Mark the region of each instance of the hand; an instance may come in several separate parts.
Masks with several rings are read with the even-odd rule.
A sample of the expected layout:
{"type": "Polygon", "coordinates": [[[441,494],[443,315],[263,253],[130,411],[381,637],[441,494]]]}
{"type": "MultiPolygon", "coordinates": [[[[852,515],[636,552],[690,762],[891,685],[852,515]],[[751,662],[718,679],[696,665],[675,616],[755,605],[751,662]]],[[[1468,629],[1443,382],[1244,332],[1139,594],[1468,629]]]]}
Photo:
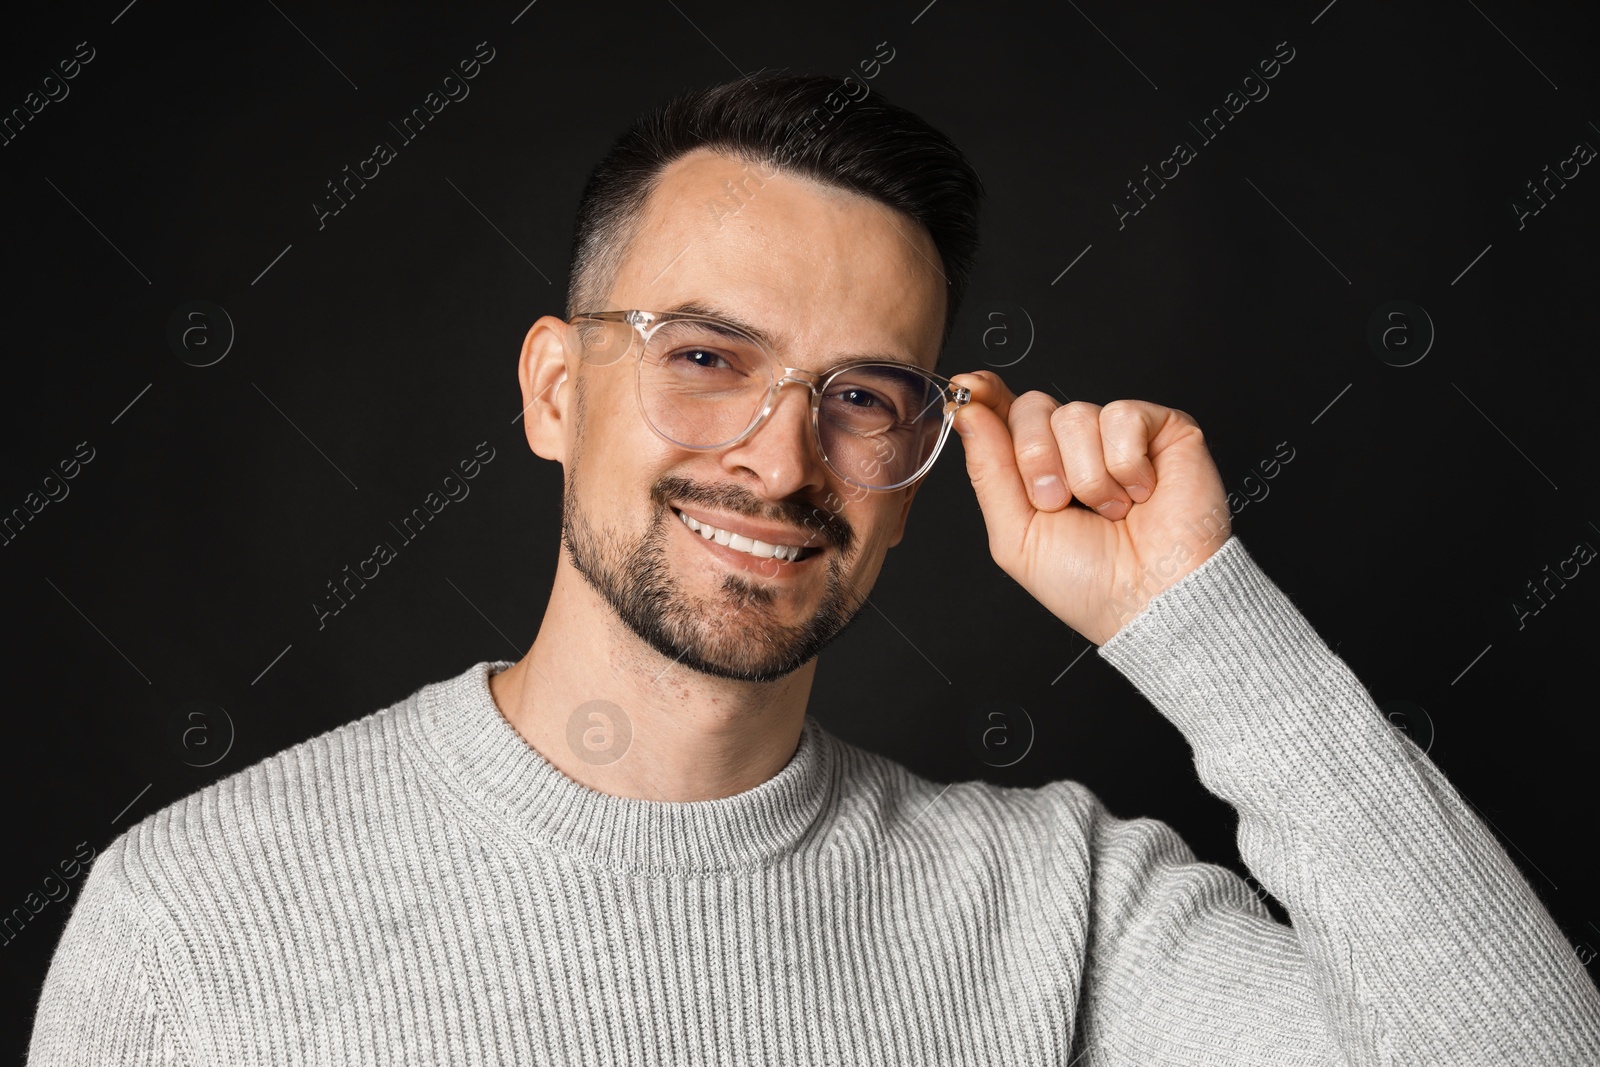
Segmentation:
{"type": "Polygon", "coordinates": [[[1039,390],[1015,396],[992,371],[955,375],[952,382],[972,390],[972,401],[957,411],[955,424],[988,533],[991,554],[1000,567],[1056,616],[1098,646],[1106,642],[1156,594],[1176,583],[1221,547],[1231,533],[1230,513],[1221,479],[1196,422],[1182,411],[1138,400],[1116,400],[1104,406],[1078,401],[1063,405],[1039,390]],[[1074,496],[1085,507],[1068,507],[1074,496]]]}

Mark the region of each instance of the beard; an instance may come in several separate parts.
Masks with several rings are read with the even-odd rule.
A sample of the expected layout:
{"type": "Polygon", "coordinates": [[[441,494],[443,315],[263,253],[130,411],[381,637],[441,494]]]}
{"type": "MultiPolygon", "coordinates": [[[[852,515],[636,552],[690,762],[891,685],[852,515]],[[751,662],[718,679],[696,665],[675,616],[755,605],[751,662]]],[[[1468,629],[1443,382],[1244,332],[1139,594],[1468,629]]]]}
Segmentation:
{"type": "Polygon", "coordinates": [[[562,500],[562,543],[572,566],[610,605],[623,623],[637,636],[662,655],[693,670],[716,677],[753,682],[775,682],[809,662],[852,623],[865,603],[865,594],[854,599],[843,561],[854,541],[853,533],[840,517],[786,501],[778,515],[762,515],[803,528],[823,519],[819,534],[828,546],[825,593],[815,613],[802,624],[780,624],[773,609],[780,595],[762,581],[731,572],[722,575],[715,594],[704,597],[688,594],[673,572],[667,553],[668,522],[681,522],[666,501],[721,507],[736,514],[756,515],[762,502],[740,488],[703,486],[669,475],[651,485],[652,519],[644,533],[630,540],[613,530],[597,532],[578,502],[576,461],[562,500]]]}
{"type": "Polygon", "coordinates": [[[803,667],[855,622],[867,597],[852,602],[844,566],[837,549],[827,552],[827,582],[815,615],[796,625],[781,624],[772,609],[780,596],[761,579],[726,572],[709,598],[686,593],[667,556],[667,522],[682,522],[665,501],[707,502],[706,492],[679,478],[662,478],[651,491],[654,507],[650,525],[639,537],[601,536],[579,506],[571,479],[562,495],[562,542],[572,566],[609,603],[624,625],[664,657],[699,672],[740,681],[775,681],[803,667]]]}

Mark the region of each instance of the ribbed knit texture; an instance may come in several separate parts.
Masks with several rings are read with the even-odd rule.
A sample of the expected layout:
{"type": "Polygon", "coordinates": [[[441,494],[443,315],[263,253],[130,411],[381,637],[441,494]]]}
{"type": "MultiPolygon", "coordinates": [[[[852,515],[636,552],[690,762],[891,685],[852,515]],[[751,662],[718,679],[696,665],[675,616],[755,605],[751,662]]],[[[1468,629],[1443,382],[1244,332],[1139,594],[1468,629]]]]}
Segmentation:
{"type": "Polygon", "coordinates": [[[141,820],[96,858],[54,957],[35,1018],[30,1064],[718,1064],[1296,1065],[1600,1063],[1600,993],[1505,852],[1422,753],[1390,729],[1364,689],[1234,537],[1100,649],[1191,741],[1203,783],[1239,809],[1241,854],[1256,878],[1288,907],[1294,928],[1278,925],[1234,873],[1199,862],[1164,823],[1113,818],[1086,788],[1066,780],[1035,789],[929,782],[806,721],[797,753],[773,779],[729,799],[672,804],[607,796],[572,782],[524,742],[493,705],[486,679],[506,662],[485,662],[387,708],[285,750],[141,820]]]}

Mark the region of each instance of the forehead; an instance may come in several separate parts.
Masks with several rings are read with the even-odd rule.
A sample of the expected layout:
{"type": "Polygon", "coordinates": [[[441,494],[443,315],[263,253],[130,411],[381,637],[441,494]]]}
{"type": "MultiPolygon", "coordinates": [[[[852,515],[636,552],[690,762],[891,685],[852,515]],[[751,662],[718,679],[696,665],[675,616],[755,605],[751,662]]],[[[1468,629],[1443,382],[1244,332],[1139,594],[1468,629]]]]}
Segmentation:
{"type": "Polygon", "coordinates": [[[662,171],[642,209],[635,234],[621,262],[611,296],[611,307],[659,310],[690,304],[717,307],[771,335],[799,366],[850,355],[884,356],[934,366],[943,330],[946,285],[937,251],[926,229],[902,213],[864,195],[717,152],[701,150],[677,159],[662,171]]]}

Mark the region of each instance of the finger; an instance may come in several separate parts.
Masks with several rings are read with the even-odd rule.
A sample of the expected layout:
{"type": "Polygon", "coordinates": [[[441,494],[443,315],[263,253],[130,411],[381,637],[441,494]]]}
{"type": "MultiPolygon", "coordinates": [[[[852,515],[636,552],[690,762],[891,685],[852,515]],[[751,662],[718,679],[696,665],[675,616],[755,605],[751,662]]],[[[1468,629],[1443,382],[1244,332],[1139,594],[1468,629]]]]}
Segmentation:
{"type": "Polygon", "coordinates": [[[1107,472],[1134,502],[1142,502],[1148,499],[1155,486],[1156,474],[1150,455],[1152,440],[1169,419],[1170,411],[1162,406],[1135,400],[1118,400],[1106,404],[1100,411],[1099,426],[1107,472]]]}
{"type": "Polygon", "coordinates": [[[1060,406],[1051,396],[1039,391],[1028,391],[1015,399],[1010,405],[1008,424],[1013,440],[1018,472],[1035,508],[1044,511],[1055,511],[1067,505],[1071,497],[1057,435],[1052,426],[1052,415],[1060,406]]]}
{"type": "MultiPolygon", "coordinates": [[[[1014,555],[1032,517],[1037,514],[1025,490],[1016,466],[1015,447],[1005,420],[986,402],[966,404],[957,411],[954,423],[961,437],[967,468],[989,535],[991,551],[997,560],[1006,560],[1014,555]],[[1002,538],[1006,531],[1014,534],[1018,543],[1003,543],[1002,538]]],[[[957,382],[967,388],[975,388],[976,383],[957,382]]],[[[991,402],[997,398],[992,391],[988,397],[991,402]]]]}
{"type": "Polygon", "coordinates": [[[955,375],[952,379],[953,384],[967,388],[972,392],[972,402],[986,406],[995,411],[1002,421],[1007,421],[1011,404],[1016,398],[997,374],[987,369],[955,375]]]}
{"type": "Polygon", "coordinates": [[[1107,470],[1101,430],[1102,406],[1075,400],[1056,409],[1051,418],[1051,426],[1066,472],[1069,490],[1080,502],[1106,518],[1119,519],[1125,516],[1132,503],[1127,494],[1107,470]]]}

